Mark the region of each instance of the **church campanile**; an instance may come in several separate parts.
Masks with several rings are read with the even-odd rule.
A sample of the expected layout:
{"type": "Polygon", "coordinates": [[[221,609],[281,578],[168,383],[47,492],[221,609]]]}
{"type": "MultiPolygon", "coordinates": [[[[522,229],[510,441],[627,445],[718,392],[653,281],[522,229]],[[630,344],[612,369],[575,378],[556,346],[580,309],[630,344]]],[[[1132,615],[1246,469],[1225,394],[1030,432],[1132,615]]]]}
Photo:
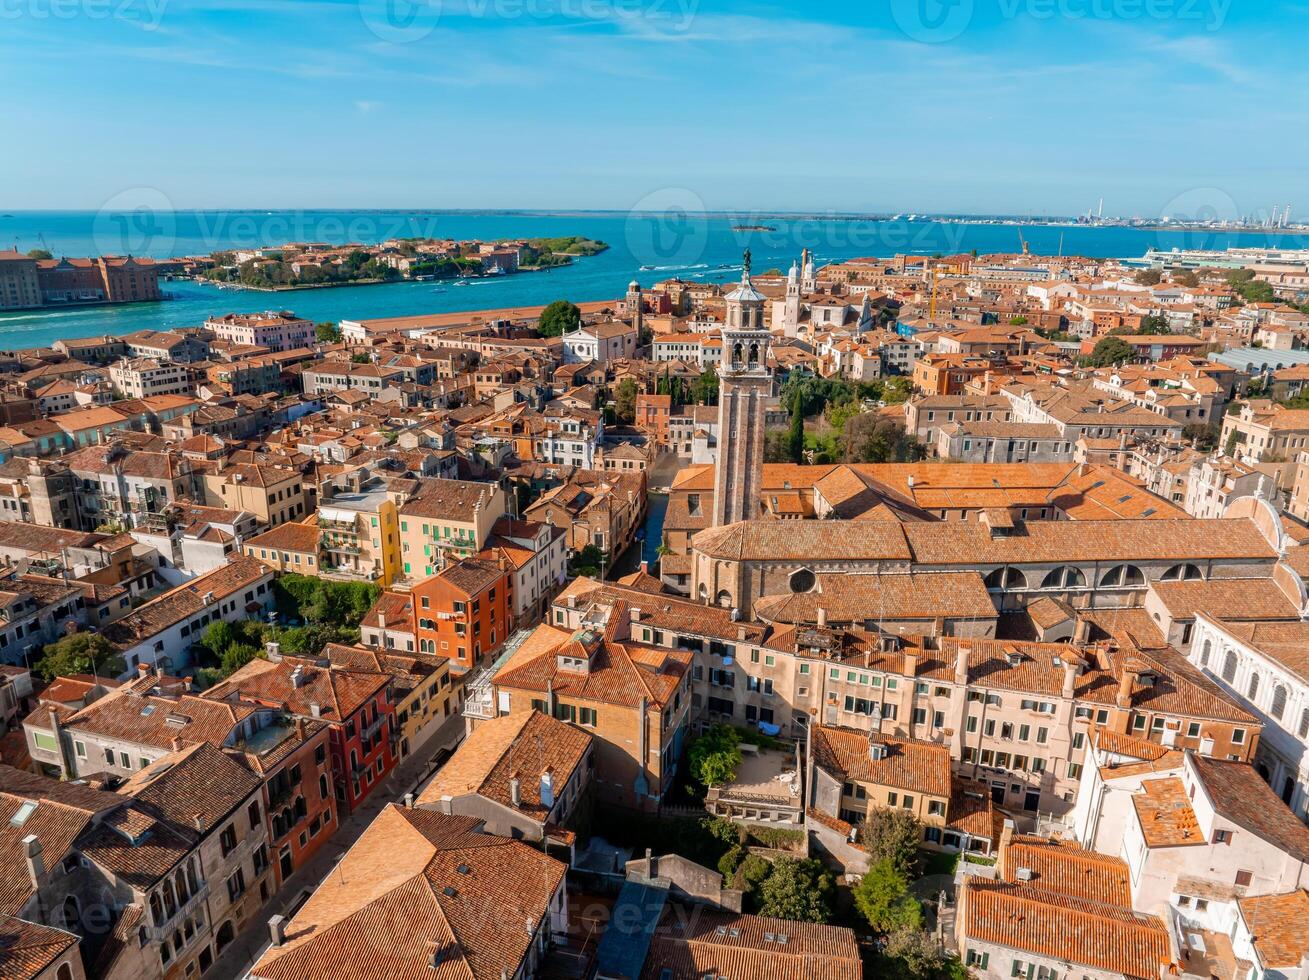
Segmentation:
{"type": "Polygon", "coordinates": [[[723,349],[719,369],[718,451],[715,479],[713,527],[759,517],[764,443],[765,403],[772,393],[772,375],[767,363],[771,337],[763,322],[764,296],[754,288],[751,279],[751,253],[746,250],[740,285],[726,296],[726,323],[722,329],[723,349]]]}

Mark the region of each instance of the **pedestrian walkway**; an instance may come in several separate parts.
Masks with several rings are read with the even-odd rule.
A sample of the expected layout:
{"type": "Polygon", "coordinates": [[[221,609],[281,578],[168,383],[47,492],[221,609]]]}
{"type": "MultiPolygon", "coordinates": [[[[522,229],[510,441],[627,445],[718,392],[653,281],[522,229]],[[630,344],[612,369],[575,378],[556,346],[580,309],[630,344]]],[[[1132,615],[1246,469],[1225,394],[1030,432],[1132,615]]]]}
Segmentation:
{"type": "Polygon", "coordinates": [[[331,839],[319,849],[312,859],[288,878],[279,891],[245,930],[225,949],[206,976],[218,980],[238,980],[246,976],[270,943],[267,921],[275,914],[281,914],[290,919],[310,893],[322,882],[378,814],[391,802],[401,802],[407,793],[418,794],[437,770],[436,757],[444,749],[452,746],[462,735],[464,724],[462,715],[454,714],[424,742],[412,751],[339,827],[331,839]]]}

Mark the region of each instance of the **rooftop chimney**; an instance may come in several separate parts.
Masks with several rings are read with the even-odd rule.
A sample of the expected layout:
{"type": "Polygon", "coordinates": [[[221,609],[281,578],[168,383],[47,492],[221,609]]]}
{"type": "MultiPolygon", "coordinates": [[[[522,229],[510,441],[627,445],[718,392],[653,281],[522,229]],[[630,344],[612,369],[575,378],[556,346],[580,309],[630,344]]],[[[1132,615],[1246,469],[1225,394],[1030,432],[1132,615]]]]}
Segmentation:
{"type": "Polygon", "coordinates": [[[1136,670],[1124,667],[1121,675],[1116,699],[1116,703],[1119,708],[1125,709],[1130,708],[1132,689],[1139,674],[1136,670]]]}
{"type": "Polygon", "coordinates": [[[1091,625],[1089,620],[1080,617],[1076,619],[1072,641],[1075,644],[1079,645],[1084,644],[1088,641],[1091,625]]]}
{"type": "Polygon", "coordinates": [[[966,685],[968,674],[968,658],[970,649],[960,645],[957,650],[955,666],[955,683],[961,686],[966,685]]]}
{"type": "Polygon", "coordinates": [[[38,890],[42,887],[45,871],[42,846],[36,834],[26,836],[23,840],[24,849],[29,877],[34,890],[38,890]]]}
{"type": "Polygon", "coordinates": [[[509,783],[511,802],[513,806],[517,807],[521,805],[521,786],[519,778],[516,775],[510,778],[509,783]]]}
{"type": "Polygon", "coordinates": [[[1063,682],[1061,696],[1065,699],[1071,700],[1074,696],[1076,679],[1078,675],[1078,665],[1074,662],[1066,659],[1063,663],[1063,682]]]}
{"type": "Polygon", "coordinates": [[[1016,826],[1013,820],[1005,817],[1003,825],[997,852],[997,865],[1003,879],[1006,858],[1015,832],[1016,826]]]}
{"type": "Polygon", "coordinates": [[[183,740],[179,737],[173,737],[171,740],[171,748],[173,752],[178,752],[182,750],[184,746],[183,740]]]}
{"type": "Polygon", "coordinates": [[[205,826],[205,815],[197,813],[194,817],[193,821],[195,830],[203,835],[205,826]]]}
{"type": "Polygon", "coordinates": [[[309,706],[311,715],[314,718],[321,718],[321,705],[316,702],[311,702],[309,706]]]}
{"type": "Polygon", "coordinates": [[[276,914],[269,919],[268,924],[272,945],[275,947],[281,946],[285,940],[285,931],[286,917],[280,914],[276,914]]]}
{"type": "Polygon", "coordinates": [[[827,628],[828,620],[828,613],[826,608],[820,606],[817,610],[817,626],[821,629],[827,628]]]}
{"type": "Polygon", "coordinates": [[[554,802],[553,770],[548,768],[541,773],[540,780],[540,794],[541,804],[548,809],[552,807],[554,802]]]}
{"type": "Polygon", "coordinates": [[[404,795],[404,805],[406,809],[413,809],[415,804],[415,798],[414,793],[410,792],[404,795]]]}

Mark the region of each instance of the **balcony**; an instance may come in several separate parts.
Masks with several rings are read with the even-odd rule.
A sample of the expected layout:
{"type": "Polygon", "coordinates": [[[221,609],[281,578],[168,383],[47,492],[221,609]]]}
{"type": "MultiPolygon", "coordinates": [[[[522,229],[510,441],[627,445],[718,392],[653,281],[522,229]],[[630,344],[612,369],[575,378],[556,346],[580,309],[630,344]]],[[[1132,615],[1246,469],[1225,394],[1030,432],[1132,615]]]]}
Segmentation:
{"type": "Polygon", "coordinates": [[[174,930],[184,918],[192,913],[205,902],[209,891],[208,882],[200,882],[195,892],[183,903],[161,924],[147,924],[144,928],[149,939],[153,941],[164,941],[174,930]]]}
{"type": "Polygon", "coordinates": [[[321,547],[325,552],[345,555],[358,556],[363,553],[359,547],[354,544],[325,542],[321,547]]]}
{"type": "Polygon", "coordinates": [[[348,566],[334,566],[322,565],[319,570],[322,577],[334,580],[365,582],[374,582],[380,575],[380,569],[364,569],[348,566]]]}

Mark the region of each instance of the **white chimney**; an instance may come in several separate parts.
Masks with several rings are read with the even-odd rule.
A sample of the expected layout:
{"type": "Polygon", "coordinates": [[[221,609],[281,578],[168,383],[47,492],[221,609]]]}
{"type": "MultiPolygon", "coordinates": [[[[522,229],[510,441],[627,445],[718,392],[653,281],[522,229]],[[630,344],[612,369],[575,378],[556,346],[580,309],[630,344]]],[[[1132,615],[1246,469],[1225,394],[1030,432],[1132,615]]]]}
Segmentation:
{"type": "Polygon", "coordinates": [[[540,797],[542,805],[548,809],[552,807],[554,802],[553,781],[553,770],[547,769],[541,773],[540,780],[540,797]]]}
{"type": "Polygon", "coordinates": [[[45,870],[42,846],[37,835],[31,834],[22,839],[29,876],[34,890],[39,891],[44,884],[45,870]]]}
{"type": "Polygon", "coordinates": [[[281,946],[285,940],[285,931],[286,917],[280,914],[271,917],[268,922],[272,946],[276,947],[281,946]]]}
{"type": "Polygon", "coordinates": [[[517,807],[521,805],[521,786],[519,778],[516,775],[510,778],[509,783],[511,802],[513,806],[517,807]]]}

